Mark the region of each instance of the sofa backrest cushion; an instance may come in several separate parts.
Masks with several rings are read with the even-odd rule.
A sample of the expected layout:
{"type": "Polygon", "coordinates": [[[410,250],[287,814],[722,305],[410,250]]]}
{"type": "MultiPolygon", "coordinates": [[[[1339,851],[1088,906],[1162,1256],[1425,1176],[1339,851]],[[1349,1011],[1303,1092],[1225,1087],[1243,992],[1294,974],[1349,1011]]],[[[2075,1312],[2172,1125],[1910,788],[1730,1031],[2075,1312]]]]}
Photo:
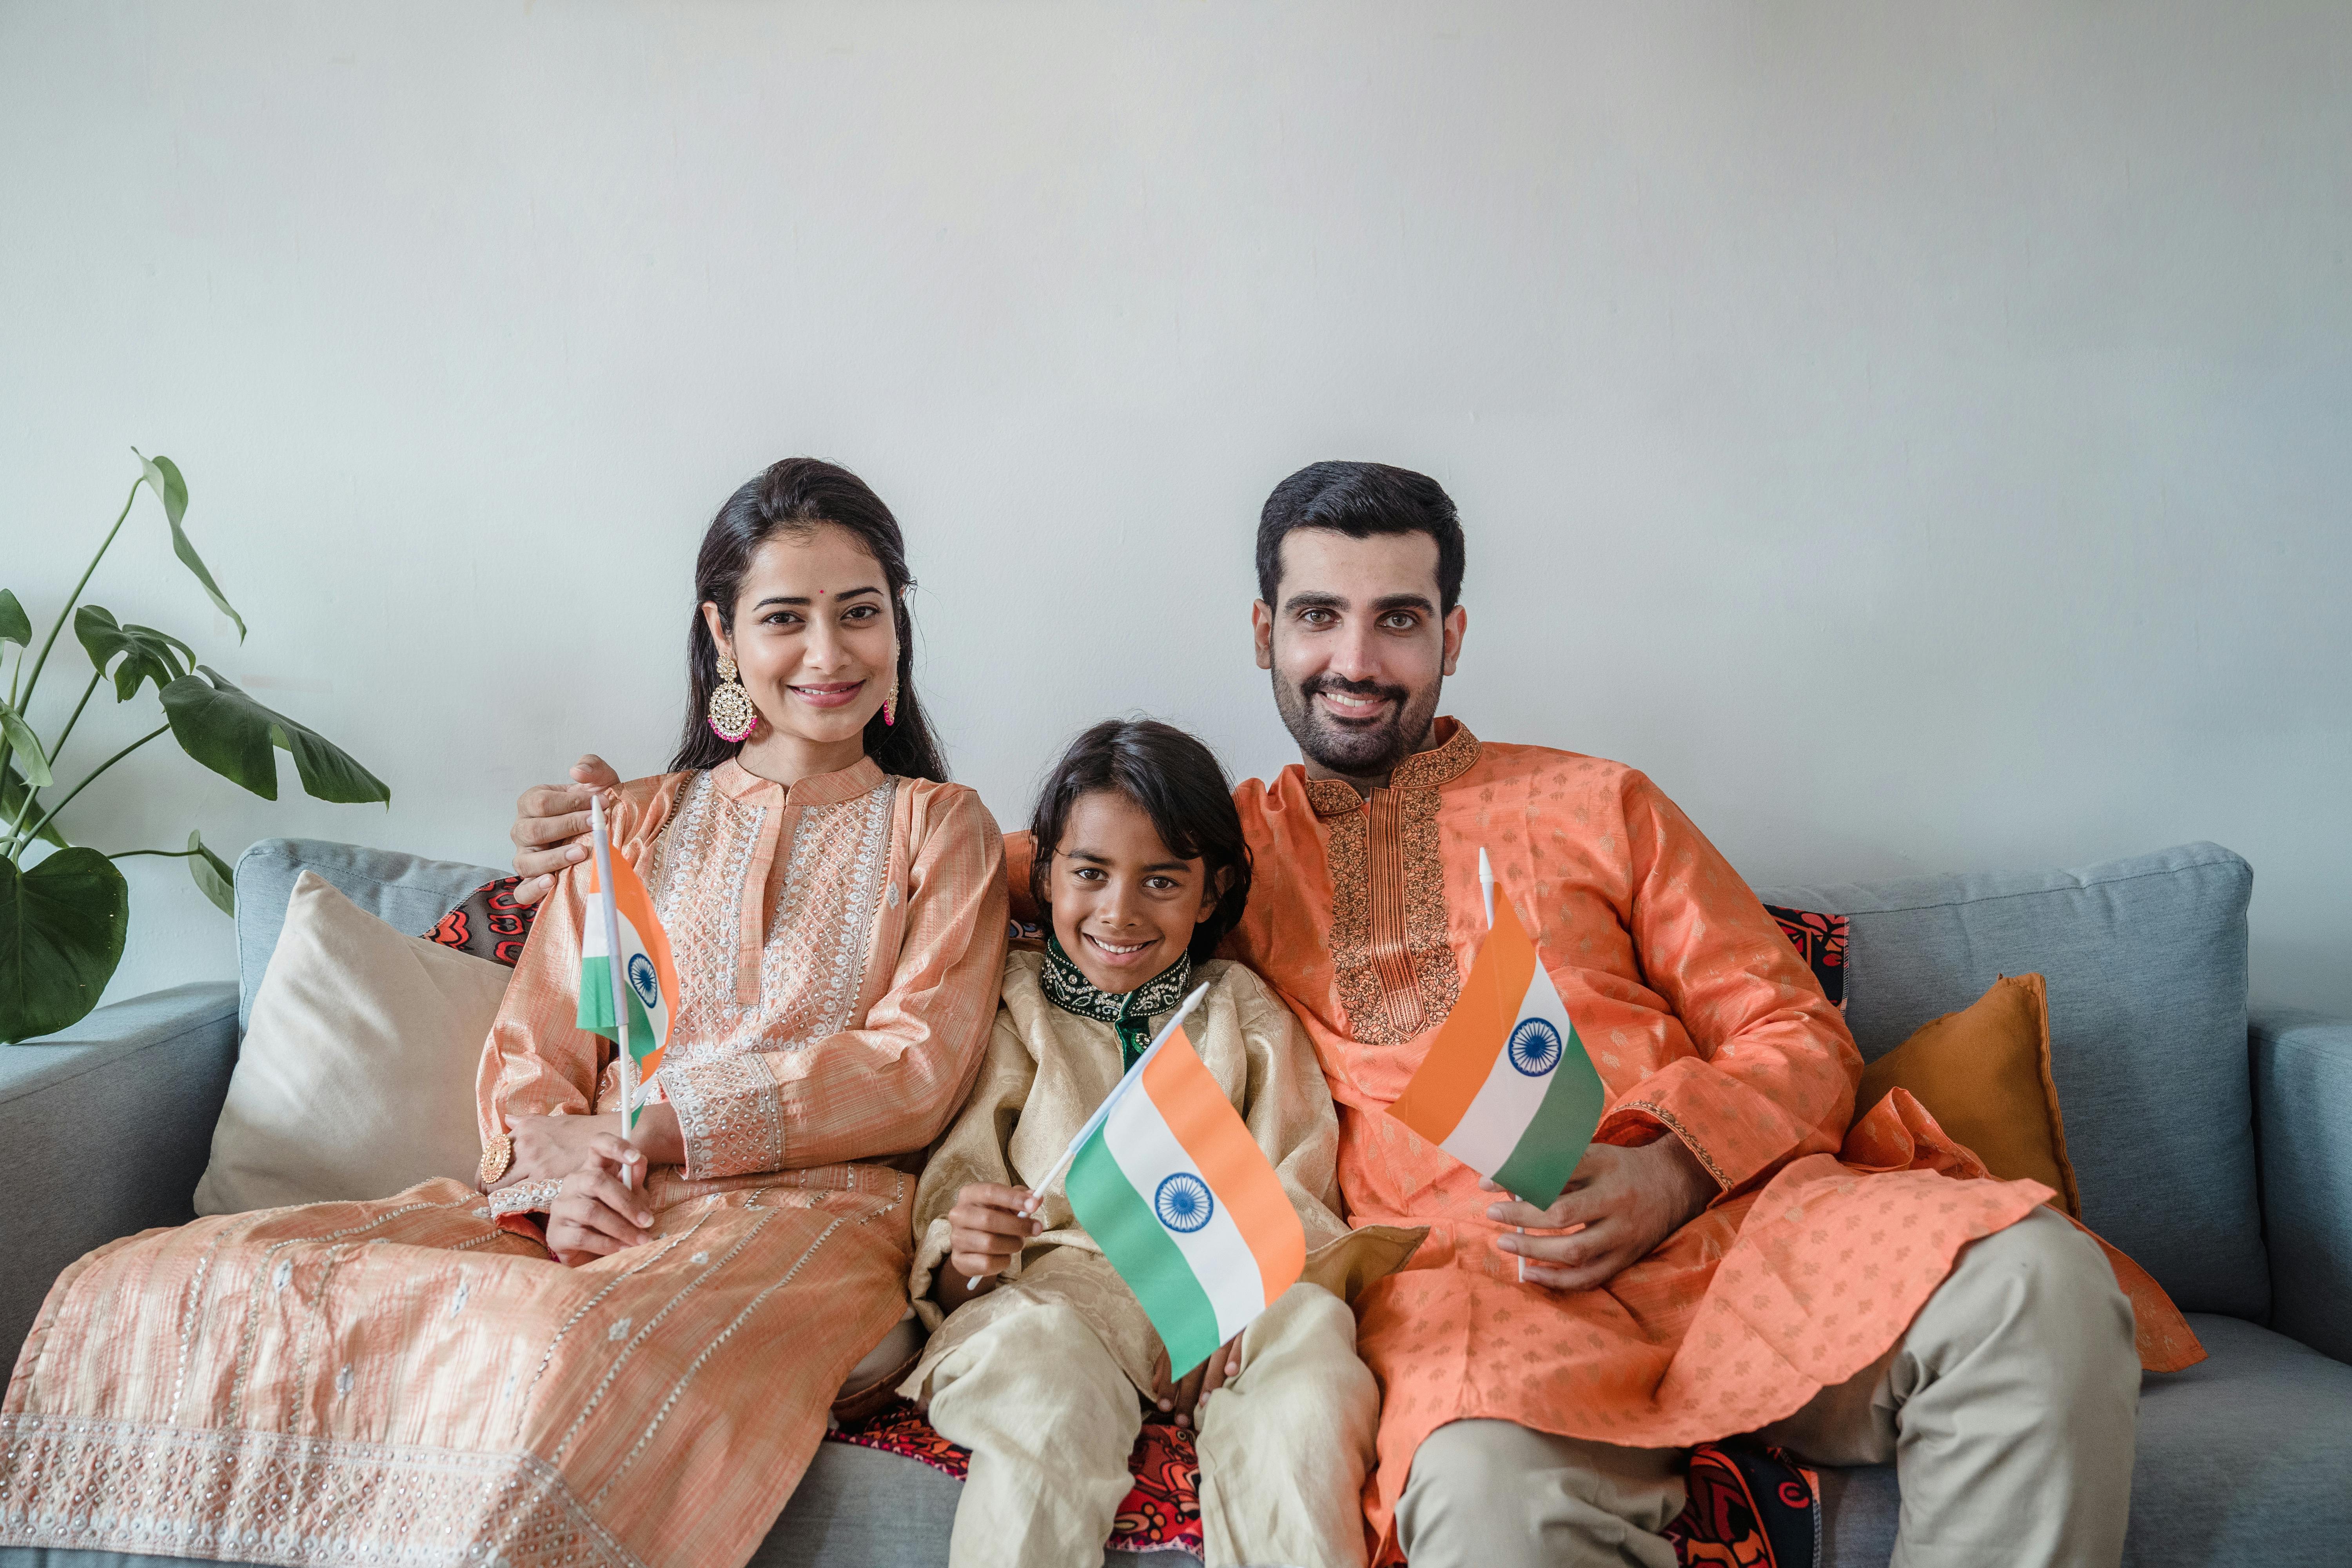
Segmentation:
{"type": "Polygon", "coordinates": [[[2184,1310],[2225,1312],[2260,1321],[2268,1312],[2268,1273],[2256,1188],[2247,1047],[2247,920],[2252,868],[2227,848],[2201,843],[2075,870],[1921,878],[1859,885],[1821,884],[1761,889],[1764,901],[1848,915],[1847,1018],[1865,1059],[1875,1059],[1932,1018],[1969,1006],[2000,975],[2040,972],[2047,980],[2053,1066],[2085,1223],[2147,1268],[2184,1310]]]}
{"type": "Polygon", "coordinates": [[[253,1001],[282,929],[296,879],[304,869],[314,871],[362,910],[404,933],[421,934],[481,884],[504,874],[502,870],[328,841],[275,838],[257,842],[239,858],[236,869],[240,1039],[249,1023],[253,1001]]]}

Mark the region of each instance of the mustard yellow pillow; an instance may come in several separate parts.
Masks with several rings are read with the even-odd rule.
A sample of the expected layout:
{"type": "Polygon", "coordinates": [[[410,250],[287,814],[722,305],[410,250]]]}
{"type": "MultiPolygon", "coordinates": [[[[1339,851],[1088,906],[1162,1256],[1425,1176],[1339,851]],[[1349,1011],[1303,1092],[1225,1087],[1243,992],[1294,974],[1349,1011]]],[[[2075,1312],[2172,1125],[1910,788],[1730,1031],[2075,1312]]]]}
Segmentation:
{"type": "Polygon", "coordinates": [[[2080,1218],[2080,1196],[2067,1154],[2058,1095],[2051,1071],[2046,990],[2042,975],[2002,976],[1970,1007],[1934,1019],[1865,1068],[1857,1105],[1874,1107],[1892,1088],[1903,1087],[1922,1103],[1945,1131],[1977,1155],[1996,1178],[2037,1180],[2055,1190],[2066,1215],[2080,1218]]]}

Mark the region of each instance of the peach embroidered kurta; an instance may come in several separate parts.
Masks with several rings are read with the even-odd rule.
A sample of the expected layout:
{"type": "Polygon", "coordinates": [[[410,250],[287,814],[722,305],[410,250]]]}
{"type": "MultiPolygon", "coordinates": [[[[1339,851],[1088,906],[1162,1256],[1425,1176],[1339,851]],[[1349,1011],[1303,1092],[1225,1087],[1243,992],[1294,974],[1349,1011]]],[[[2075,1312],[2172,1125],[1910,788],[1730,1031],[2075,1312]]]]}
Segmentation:
{"type": "Polygon", "coordinates": [[[1750,1429],[1790,1413],[1889,1349],[1966,1242],[2010,1225],[2052,1195],[2037,1183],[1994,1181],[1902,1093],[1849,1131],[1861,1062],[1843,1021],[1741,879],[1653,783],[1622,765],[1544,748],[1486,744],[1443,719],[1435,749],[1411,757],[1370,799],[1294,768],[1236,792],[1257,870],[1244,920],[1228,946],[1284,994],[1318,1049],[1340,1116],[1339,1181],[1351,1224],[1429,1225],[1433,1232],[1406,1267],[1360,1298],[1360,1348],[1384,1388],[1378,1469],[1366,1489],[1374,1526],[1387,1532],[1415,1448],[1439,1425],[1490,1416],[1566,1436],[1633,1446],[1684,1446],[1750,1429]],[[1518,1281],[1475,1173],[1384,1114],[1421,1061],[1486,929],[1475,861],[1486,847],[1611,1095],[1599,1139],[1625,1144],[1676,1136],[1722,1188],[1712,1206],[1601,1289],[1565,1294],[1518,1281]]]}
{"type": "MultiPolygon", "coordinates": [[[[432,1181],[393,1198],[222,1216],[111,1244],[76,1263],[50,1291],[0,1409],[0,1542],[292,1563],[412,1561],[615,1565],[746,1563],[790,1496],[822,1434],[826,1405],[851,1367],[905,1312],[913,1163],[966,1093],[983,1055],[1004,950],[1004,889],[997,830],[971,790],[884,776],[870,762],[782,789],[734,766],[629,784],[615,820],[615,845],[646,878],[678,953],[683,1003],[662,1077],[686,1132],[688,1165],[651,1173],[652,1240],[572,1269],[553,1263],[532,1237],[497,1227],[482,1196],[453,1181],[432,1181]]],[[[482,1120],[589,1110],[609,1088],[595,1037],[573,1030],[582,897],[567,875],[537,921],[484,1057],[482,1120]]]]}

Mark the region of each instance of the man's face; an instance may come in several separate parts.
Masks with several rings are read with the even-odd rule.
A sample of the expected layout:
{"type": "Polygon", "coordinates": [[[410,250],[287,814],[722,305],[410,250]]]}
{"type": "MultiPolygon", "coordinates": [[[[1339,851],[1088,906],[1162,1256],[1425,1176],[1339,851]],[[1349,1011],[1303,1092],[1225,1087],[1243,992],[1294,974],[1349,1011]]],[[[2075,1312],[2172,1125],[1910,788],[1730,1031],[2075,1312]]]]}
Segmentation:
{"type": "Polygon", "coordinates": [[[1438,706],[1444,677],[1454,673],[1467,617],[1461,606],[1440,616],[1436,541],[1423,533],[1380,535],[1360,540],[1329,530],[1301,528],[1283,540],[1276,605],[1259,601],[1252,608],[1258,665],[1270,670],[1277,707],[1312,775],[1341,777],[1362,787],[1381,784],[1400,762],[1425,745],[1438,706]]]}

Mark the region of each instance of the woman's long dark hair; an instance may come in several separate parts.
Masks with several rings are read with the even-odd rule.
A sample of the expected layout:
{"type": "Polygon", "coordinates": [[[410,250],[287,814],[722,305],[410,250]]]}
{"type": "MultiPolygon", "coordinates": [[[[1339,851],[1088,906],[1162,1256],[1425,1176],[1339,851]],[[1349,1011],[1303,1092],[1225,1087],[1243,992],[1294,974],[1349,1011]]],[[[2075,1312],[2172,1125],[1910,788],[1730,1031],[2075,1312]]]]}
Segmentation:
{"type": "Polygon", "coordinates": [[[1251,888],[1253,858],[1228,781],[1213,752],[1200,740],[1174,726],[1147,718],[1102,721],[1078,735],[1041,785],[1032,821],[1031,895],[1050,925],[1051,868],[1075,805],[1086,794],[1108,789],[1125,795],[1148,815],[1166,848],[1183,859],[1202,858],[1209,889],[1223,887],[1211,915],[1198,923],[1188,951],[1196,963],[1213,957],[1224,936],[1240,923],[1251,888]]]}
{"type": "Polygon", "coordinates": [[[669,770],[708,769],[737,755],[743,742],[721,740],[706,723],[709,700],[718,684],[717,648],[699,607],[706,601],[718,606],[721,622],[732,637],[734,609],[752,556],[761,544],[781,533],[805,535],[823,524],[838,526],[854,535],[882,568],[898,637],[896,722],[887,726],[879,710],[867,721],[863,737],[865,752],[887,773],[946,783],[947,767],[918,698],[912,675],[913,637],[905,592],[911,584],[900,528],[887,507],[860,479],[836,464],[798,457],[779,461],[740,488],[719,510],[702,542],[695,567],[696,605],[688,637],[689,694],[680,744],[669,770]]]}

